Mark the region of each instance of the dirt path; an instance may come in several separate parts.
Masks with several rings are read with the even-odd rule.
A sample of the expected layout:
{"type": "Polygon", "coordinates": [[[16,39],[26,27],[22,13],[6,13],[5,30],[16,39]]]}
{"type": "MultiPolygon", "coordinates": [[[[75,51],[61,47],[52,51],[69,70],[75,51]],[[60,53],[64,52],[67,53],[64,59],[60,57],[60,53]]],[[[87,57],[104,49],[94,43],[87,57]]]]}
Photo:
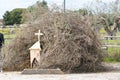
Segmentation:
{"type": "Polygon", "coordinates": [[[33,75],[24,75],[20,73],[22,72],[0,72],[0,80],[120,80],[120,63],[104,63],[104,65],[105,65],[110,68],[111,68],[112,71],[108,72],[93,73],[87,73],[73,74],[65,74],[55,75],[51,74],[49,75],[43,74],[39,75],[41,74],[33,75]]]}
{"type": "Polygon", "coordinates": [[[0,80],[120,80],[120,73],[116,72],[102,73],[97,73],[83,74],[70,74],[56,75],[23,75],[19,72],[10,72],[12,73],[9,72],[7,73],[0,73],[0,80]]]}

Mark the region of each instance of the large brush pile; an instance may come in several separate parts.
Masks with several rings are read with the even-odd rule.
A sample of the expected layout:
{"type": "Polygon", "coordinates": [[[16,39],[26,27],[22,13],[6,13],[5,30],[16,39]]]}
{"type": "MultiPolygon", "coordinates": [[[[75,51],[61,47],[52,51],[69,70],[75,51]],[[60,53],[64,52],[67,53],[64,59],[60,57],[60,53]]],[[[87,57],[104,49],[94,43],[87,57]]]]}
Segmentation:
{"type": "Polygon", "coordinates": [[[94,71],[98,70],[101,66],[100,67],[101,62],[100,45],[99,41],[96,36],[94,32],[91,29],[92,25],[91,20],[90,18],[86,16],[82,16],[78,14],[69,13],[69,14],[54,13],[50,13],[40,18],[36,24],[31,24],[26,28],[23,30],[22,34],[17,37],[10,46],[6,47],[8,48],[3,48],[3,52],[6,49],[8,50],[6,51],[5,52],[4,64],[3,69],[6,70],[23,70],[24,68],[28,68],[30,64],[29,57],[29,47],[31,47],[37,40],[37,36],[34,35],[34,33],[38,31],[40,29],[43,34],[44,34],[41,38],[41,45],[42,49],[41,54],[41,60],[39,64],[39,68],[44,68],[42,69],[49,68],[59,68],[63,71],[68,72],[85,72],[94,71]]]}

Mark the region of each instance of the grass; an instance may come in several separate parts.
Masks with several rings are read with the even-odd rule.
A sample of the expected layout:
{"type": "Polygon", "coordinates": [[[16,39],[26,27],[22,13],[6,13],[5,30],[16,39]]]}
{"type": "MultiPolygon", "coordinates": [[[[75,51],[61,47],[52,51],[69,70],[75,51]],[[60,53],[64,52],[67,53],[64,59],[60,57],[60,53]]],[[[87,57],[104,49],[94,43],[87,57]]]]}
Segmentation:
{"type": "Polygon", "coordinates": [[[115,48],[110,47],[109,49],[108,47],[108,50],[106,54],[107,54],[107,58],[106,56],[103,60],[105,62],[120,62],[120,48],[117,48],[113,47],[115,48]]]}
{"type": "MultiPolygon", "coordinates": [[[[108,47],[107,51],[106,55],[107,53],[107,57],[104,57],[103,61],[106,62],[120,62],[120,47],[108,47]]],[[[103,40],[102,43],[105,44],[112,45],[116,45],[120,46],[120,38],[116,39],[110,40],[103,40]]],[[[117,32],[117,36],[120,36],[120,32],[117,32]]],[[[102,30],[101,30],[101,31],[105,32],[102,30]]]]}
{"type": "Polygon", "coordinates": [[[19,31],[19,28],[0,28],[0,33],[3,33],[4,34],[5,44],[6,45],[10,44],[12,40],[13,39],[14,39],[19,31]]]}
{"type": "Polygon", "coordinates": [[[113,63],[120,62],[120,59],[117,59],[113,57],[107,57],[103,59],[103,62],[112,62],[113,63]]]}
{"type": "Polygon", "coordinates": [[[109,49],[108,47],[108,51],[109,55],[112,55],[116,53],[120,53],[120,48],[114,48],[110,47],[109,49]]]}

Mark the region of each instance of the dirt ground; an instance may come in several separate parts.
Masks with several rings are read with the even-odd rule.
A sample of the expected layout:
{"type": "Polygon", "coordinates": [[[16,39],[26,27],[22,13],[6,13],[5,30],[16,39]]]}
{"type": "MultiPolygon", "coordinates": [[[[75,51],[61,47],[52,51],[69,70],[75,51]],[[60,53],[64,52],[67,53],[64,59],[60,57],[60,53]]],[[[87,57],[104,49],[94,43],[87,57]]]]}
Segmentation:
{"type": "MultiPolygon", "coordinates": [[[[46,74],[39,74],[35,75],[37,74],[29,75],[24,75],[20,73],[22,72],[0,72],[0,80],[120,80],[120,63],[103,63],[103,65],[104,65],[110,69],[111,70],[107,72],[93,73],[86,73],[72,74],[55,74],[57,75],[49,74],[50,75],[46,74]]],[[[0,68],[1,70],[1,66],[2,64],[0,60],[0,62],[0,68]]]]}
{"type": "Polygon", "coordinates": [[[114,72],[100,73],[93,73],[81,74],[83,73],[79,74],[69,74],[55,75],[51,75],[53,74],[49,75],[43,75],[45,74],[41,75],[23,75],[19,72],[4,72],[6,73],[2,72],[4,73],[0,73],[0,80],[120,80],[120,72],[114,72]]]}
{"type": "Polygon", "coordinates": [[[120,80],[120,63],[104,63],[104,65],[105,65],[110,68],[111,68],[111,71],[107,72],[93,73],[87,73],[73,74],[55,74],[57,75],[49,74],[50,75],[46,74],[39,74],[35,75],[37,74],[29,75],[24,75],[20,73],[22,72],[0,72],[0,80],[120,80]]]}

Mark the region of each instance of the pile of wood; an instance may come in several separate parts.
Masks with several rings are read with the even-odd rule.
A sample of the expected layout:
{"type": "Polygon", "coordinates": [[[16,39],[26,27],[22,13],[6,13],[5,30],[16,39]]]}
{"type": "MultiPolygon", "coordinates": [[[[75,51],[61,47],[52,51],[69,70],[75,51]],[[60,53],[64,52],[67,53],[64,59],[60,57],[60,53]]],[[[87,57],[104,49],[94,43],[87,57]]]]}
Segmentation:
{"type": "Polygon", "coordinates": [[[41,54],[41,59],[39,64],[39,68],[46,69],[51,69],[60,68],[62,71],[67,72],[87,72],[96,71],[101,68],[101,54],[100,50],[101,46],[99,41],[96,35],[92,29],[91,31],[92,20],[87,16],[81,16],[80,14],[70,13],[63,14],[61,13],[48,13],[42,17],[35,23],[30,24],[28,27],[24,28],[23,32],[17,37],[15,39],[12,44],[7,47],[8,48],[3,48],[4,54],[5,52],[4,63],[4,70],[22,70],[25,68],[29,68],[30,64],[29,55],[29,50],[28,50],[30,46],[37,41],[37,37],[33,34],[36,32],[40,29],[43,34],[44,34],[41,38],[41,45],[42,49],[41,54]]]}

